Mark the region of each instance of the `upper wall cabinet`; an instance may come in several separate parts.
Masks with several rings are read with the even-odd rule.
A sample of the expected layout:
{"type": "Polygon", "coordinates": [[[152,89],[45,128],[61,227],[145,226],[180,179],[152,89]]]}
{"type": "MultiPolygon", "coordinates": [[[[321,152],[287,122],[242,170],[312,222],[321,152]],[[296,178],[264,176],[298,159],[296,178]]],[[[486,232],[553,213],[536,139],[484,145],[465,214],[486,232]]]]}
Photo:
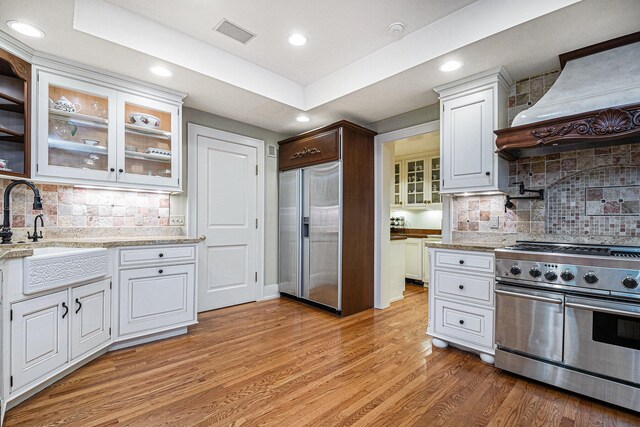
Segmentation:
{"type": "Polygon", "coordinates": [[[0,175],[5,175],[13,177],[29,177],[30,171],[30,104],[31,82],[31,65],[25,61],[4,50],[0,49],[0,175]]]}
{"type": "Polygon", "coordinates": [[[181,97],[169,101],[145,94],[142,90],[136,91],[88,78],[74,76],[47,70],[37,69],[36,129],[37,141],[34,177],[41,181],[174,191],[181,191],[180,179],[181,169],[181,124],[179,116],[181,109],[181,97]]]}
{"type": "Polygon", "coordinates": [[[508,163],[495,154],[495,139],[494,130],[505,127],[507,122],[506,113],[508,90],[512,82],[504,67],[476,75],[435,89],[440,94],[441,108],[441,193],[450,193],[504,191],[508,186],[508,163]]]}

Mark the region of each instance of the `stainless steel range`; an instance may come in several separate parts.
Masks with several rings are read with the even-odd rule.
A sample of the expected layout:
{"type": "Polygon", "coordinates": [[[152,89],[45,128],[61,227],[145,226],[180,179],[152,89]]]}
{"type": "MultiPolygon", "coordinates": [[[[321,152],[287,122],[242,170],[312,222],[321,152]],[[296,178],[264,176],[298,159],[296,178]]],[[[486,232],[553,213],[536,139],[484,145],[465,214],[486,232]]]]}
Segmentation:
{"type": "Polygon", "coordinates": [[[640,412],[640,247],[588,245],[529,242],[517,242],[514,246],[496,250],[496,367],[598,399],[640,412]]]}

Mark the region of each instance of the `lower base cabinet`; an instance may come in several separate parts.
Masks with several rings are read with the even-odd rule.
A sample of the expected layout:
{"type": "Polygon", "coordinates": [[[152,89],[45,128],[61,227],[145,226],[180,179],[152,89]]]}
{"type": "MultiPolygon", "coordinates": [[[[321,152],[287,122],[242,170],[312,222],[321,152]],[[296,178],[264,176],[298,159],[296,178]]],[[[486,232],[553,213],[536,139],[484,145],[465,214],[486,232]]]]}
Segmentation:
{"type": "Polygon", "coordinates": [[[170,327],[174,328],[184,323],[195,323],[195,264],[180,265],[130,269],[120,271],[119,290],[119,336],[140,333],[146,333],[170,327]]]}
{"type": "Polygon", "coordinates": [[[109,341],[111,331],[110,278],[99,281],[11,304],[11,374],[10,383],[11,391],[17,390],[34,381],[41,379],[71,361],[109,341]]]}

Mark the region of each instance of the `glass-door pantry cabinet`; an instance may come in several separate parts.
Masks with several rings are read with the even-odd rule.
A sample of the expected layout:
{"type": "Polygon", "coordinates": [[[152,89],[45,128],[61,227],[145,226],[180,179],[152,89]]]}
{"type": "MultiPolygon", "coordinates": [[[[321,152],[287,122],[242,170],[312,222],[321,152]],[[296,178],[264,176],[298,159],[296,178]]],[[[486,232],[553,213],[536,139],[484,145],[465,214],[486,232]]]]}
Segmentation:
{"type": "Polygon", "coordinates": [[[36,176],[43,180],[123,187],[179,191],[181,145],[180,140],[181,131],[179,118],[181,99],[171,102],[166,102],[144,94],[134,94],[115,85],[89,79],[38,70],[37,101],[37,153],[36,176]]]}

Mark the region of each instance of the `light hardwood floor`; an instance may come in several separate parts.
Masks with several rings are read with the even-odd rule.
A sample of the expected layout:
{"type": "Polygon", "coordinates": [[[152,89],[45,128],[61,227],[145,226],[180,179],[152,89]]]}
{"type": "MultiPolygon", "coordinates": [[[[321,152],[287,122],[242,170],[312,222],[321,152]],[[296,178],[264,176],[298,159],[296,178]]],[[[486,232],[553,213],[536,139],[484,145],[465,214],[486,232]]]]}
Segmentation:
{"type": "Polygon", "coordinates": [[[104,426],[108,425],[163,426],[225,425],[318,426],[357,425],[364,426],[446,425],[455,426],[513,425],[530,426],[623,426],[640,425],[640,415],[609,406],[503,372],[481,362],[477,356],[454,349],[433,349],[432,355],[426,355],[429,344],[426,335],[427,292],[415,286],[407,286],[404,300],[383,311],[372,310],[343,319],[286,299],[243,305],[200,314],[200,323],[185,336],[110,353],[82,368],[7,413],[6,426],[104,426]]]}

